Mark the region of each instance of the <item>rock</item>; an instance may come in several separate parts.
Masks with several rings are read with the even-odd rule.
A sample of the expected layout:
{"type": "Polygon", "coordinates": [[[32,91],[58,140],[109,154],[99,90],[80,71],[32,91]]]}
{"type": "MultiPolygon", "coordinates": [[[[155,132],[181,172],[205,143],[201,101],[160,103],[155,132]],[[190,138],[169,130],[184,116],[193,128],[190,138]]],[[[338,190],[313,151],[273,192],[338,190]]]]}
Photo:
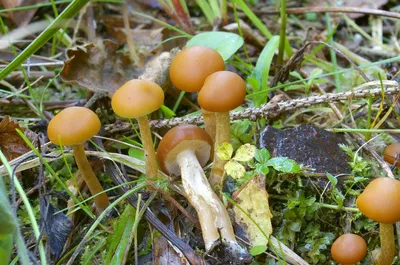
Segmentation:
{"type": "Polygon", "coordinates": [[[324,173],[328,172],[332,174],[351,173],[351,168],[348,163],[349,159],[348,155],[340,149],[339,144],[346,144],[343,134],[332,133],[312,125],[303,124],[295,128],[282,130],[267,126],[261,134],[260,141],[260,147],[268,149],[273,157],[287,157],[294,160],[298,163],[311,168],[315,169],[315,173],[324,173]]]}

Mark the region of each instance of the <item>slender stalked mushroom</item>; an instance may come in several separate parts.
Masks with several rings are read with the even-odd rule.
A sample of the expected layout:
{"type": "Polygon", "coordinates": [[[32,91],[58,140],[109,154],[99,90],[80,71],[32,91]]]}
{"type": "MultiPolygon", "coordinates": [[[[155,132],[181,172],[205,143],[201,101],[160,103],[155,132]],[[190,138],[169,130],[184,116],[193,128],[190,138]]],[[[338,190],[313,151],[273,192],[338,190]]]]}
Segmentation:
{"type": "Polygon", "coordinates": [[[213,191],[206,177],[202,168],[210,158],[212,153],[213,145],[211,137],[202,129],[193,125],[180,125],[170,130],[162,139],[158,147],[157,154],[161,169],[168,174],[172,174],[177,176],[181,175],[183,185],[187,199],[197,212],[200,223],[206,250],[212,250],[218,243],[221,234],[222,241],[227,247],[231,255],[239,257],[245,252],[237,242],[235,236],[231,222],[227,211],[223,204],[218,197],[213,191]]]}
{"type": "Polygon", "coordinates": [[[97,194],[103,192],[103,188],[94,173],[86,157],[83,144],[100,130],[101,124],[99,119],[95,113],[89,109],[82,107],[69,107],[58,113],[49,123],[47,131],[50,141],[55,144],[60,145],[71,146],[72,148],[76,163],[83,179],[87,185],[92,195],[96,195],[94,198],[95,205],[98,213],[101,213],[109,204],[109,199],[106,193],[97,194]]]}
{"type": "MultiPolygon", "coordinates": [[[[205,80],[204,85],[200,91],[198,97],[198,104],[204,109],[208,111],[215,112],[216,122],[216,130],[215,149],[224,142],[230,142],[230,119],[229,112],[242,104],[245,98],[246,92],[246,85],[243,79],[235,73],[227,71],[220,71],[211,75],[205,80]]],[[[210,183],[213,187],[222,184],[225,161],[219,159],[216,154],[214,157],[214,164],[211,172],[210,183]]]]}
{"type": "Polygon", "coordinates": [[[396,167],[400,167],[400,143],[393,143],[386,148],[384,152],[384,160],[390,164],[394,165],[396,161],[396,167]]]}
{"type": "Polygon", "coordinates": [[[391,265],[393,261],[395,253],[395,245],[393,223],[400,221],[400,181],[389,178],[377,178],[370,182],[363,192],[358,198],[356,202],[357,206],[363,214],[364,214],[369,218],[380,223],[380,234],[381,248],[373,252],[373,255],[376,265],[391,265]]]}
{"type": "Polygon", "coordinates": [[[151,81],[135,79],[127,82],[115,92],[112,98],[112,107],[115,113],[120,116],[126,118],[136,118],[138,122],[140,132],[145,154],[146,175],[150,178],[154,178],[157,177],[158,168],[156,158],[156,156],[148,120],[147,115],[155,111],[160,108],[164,101],[164,93],[161,87],[151,81]]]}
{"type": "Polygon", "coordinates": [[[342,235],[336,239],[331,248],[331,254],[332,258],[340,264],[345,265],[352,265],[357,263],[361,261],[366,256],[367,252],[367,244],[363,238],[355,234],[348,233],[342,235]]]}
{"type": "MultiPolygon", "coordinates": [[[[224,70],[225,68],[224,61],[221,55],[211,48],[200,46],[194,46],[184,49],[175,56],[171,62],[170,69],[170,78],[172,83],[179,89],[186,92],[199,92],[203,85],[206,78],[215,72],[224,70]]],[[[215,140],[215,118],[213,113],[203,109],[204,124],[206,132],[212,137],[213,141],[215,140]]]]}

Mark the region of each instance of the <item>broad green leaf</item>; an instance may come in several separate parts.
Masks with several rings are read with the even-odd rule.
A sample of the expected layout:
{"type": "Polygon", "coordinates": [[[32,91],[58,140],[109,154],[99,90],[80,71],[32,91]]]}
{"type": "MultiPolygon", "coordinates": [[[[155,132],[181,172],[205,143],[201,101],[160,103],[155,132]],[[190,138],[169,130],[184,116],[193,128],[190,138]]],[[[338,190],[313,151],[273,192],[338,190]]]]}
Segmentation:
{"type": "Polygon", "coordinates": [[[129,156],[143,161],[144,159],[144,151],[143,151],[139,149],[134,148],[130,148],[128,152],[129,156]]]}
{"type": "Polygon", "coordinates": [[[219,159],[224,160],[226,161],[231,159],[233,152],[233,148],[231,144],[227,142],[225,142],[218,146],[217,147],[217,155],[219,159]]]}
{"type": "Polygon", "coordinates": [[[238,35],[233,33],[223,32],[205,32],[197,35],[188,41],[186,47],[197,46],[203,46],[211,48],[215,50],[222,56],[225,61],[231,57],[243,44],[244,42],[242,37],[238,35]]]}
{"type": "Polygon", "coordinates": [[[300,170],[301,169],[299,165],[293,160],[286,157],[276,157],[269,160],[266,165],[271,166],[276,170],[285,173],[298,173],[300,170]]]}
{"type": "Polygon", "coordinates": [[[336,186],[338,182],[337,178],[331,174],[329,173],[326,174],[326,175],[328,179],[333,185],[334,186],[336,186]]]}
{"type": "Polygon", "coordinates": [[[9,264],[9,261],[12,253],[13,245],[13,238],[12,234],[3,234],[5,235],[0,235],[0,264],[9,264]]]}
{"type": "Polygon", "coordinates": [[[265,148],[261,148],[263,149],[258,149],[255,154],[255,158],[259,163],[263,164],[267,163],[267,162],[270,158],[270,152],[265,148]]]}
{"type": "Polygon", "coordinates": [[[243,177],[246,172],[244,166],[237,162],[232,160],[229,160],[224,166],[226,173],[235,179],[239,179],[243,177]]]}
{"type": "Polygon", "coordinates": [[[267,250],[267,246],[265,245],[259,245],[252,247],[249,251],[249,252],[252,256],[256,256],[261,254],[265,252],[267,250]]]}
{"type": "Polygon", "coordinates": [[[267,175],[269,172],[269,167],[267,165],[263,164],[256,164],[256,168],[255,171],[260,174],[267,175]]]}
{"type": "Polygon", "coordinates": [[[256,146],[249,144],[244,144],[237,150],[235,156],[233,157],[233,161],[234,160],[242,162],[247,162],[251,160],[254,156],[256,151],[256,146]]]}

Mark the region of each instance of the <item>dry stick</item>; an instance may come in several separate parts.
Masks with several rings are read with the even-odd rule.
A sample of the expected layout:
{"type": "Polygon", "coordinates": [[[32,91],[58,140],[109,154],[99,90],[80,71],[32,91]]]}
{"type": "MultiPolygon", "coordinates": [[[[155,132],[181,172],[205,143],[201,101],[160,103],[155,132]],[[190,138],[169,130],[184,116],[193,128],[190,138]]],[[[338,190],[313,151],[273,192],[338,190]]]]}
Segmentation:
{"type": "MultiPolygon", "coordinates": [[[[382,88],[374,88],[372,89],[365,89],[336,93],[328,93],[325,95],[312,96],[304,98],[285,101],[270,104],[270,103],[265,104],[258,108],[248,108],[242,111],[232,112],[230,115],[231,120],[248,119],[254,121],[260,118],[265,118],[267,119],[275,117],[284,112],[319,104],[348,100],[349,97],[355,98],[378,97],[382,95],[382,88]]],[[[182,117],[162,120],[154,120],[150,122],[150,127],[156,128],[173,127],[182,124],[200,124],[204,121],[201,116],[182,117]]],[[[112,124],[106,125],[105,129],[108,134],[126,132],[131,129],[131,123],[119,122],[112,124]]],[[[390,95],[400,93],[400,88],[398,83],[394,81],[389,81],[385,84],[392,87],[385,88],[383,92],[386,95],[390,95]]]]}
{"type": "MultiPolygon", "coordinates": [[[[371,15],[382,16],[393,18],[400,19],[400,13],[393,12],[375,9],[364,8],[352,7],[332,7],[318,6],[316,7],[291,8],[286,9],[287,14],[301,14],[313,12],[316,13],[322,13],[326,12],[335,13],[359,13],[371,15]]],[[[259,11],[255,11],[256,13],[269,14],[273,15],[275,14],[279,14],[279,10],[263,10],[259,11]]]]}

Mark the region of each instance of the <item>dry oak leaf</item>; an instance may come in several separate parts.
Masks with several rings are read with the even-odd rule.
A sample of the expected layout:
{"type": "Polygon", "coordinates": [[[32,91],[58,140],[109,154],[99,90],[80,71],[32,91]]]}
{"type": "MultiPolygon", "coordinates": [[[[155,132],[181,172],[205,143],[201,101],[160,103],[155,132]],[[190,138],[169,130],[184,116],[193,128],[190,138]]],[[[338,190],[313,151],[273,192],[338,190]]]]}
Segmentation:
{"type": "MultiPolygon", "coordinates": [[[[28,24],[31,20],[37,10],[38,9],[30,9],[28,10],[24,10],[12,12],[9,12],[10,19],[19,27],[22,27],[28,24]]],[[[44,0],[0,0],[0,2],[6,10],[7,9],[16,8],[16,7],[29,6],[37,4],[41,2],[44,2],[44,0]]]]}
{"type": "Polygon", "coordinates": [[[96,43],[96,45],[92,43],[84,46],[80,46],[67,50],[67,55],[69,59],[64,62],[64,67],[61,73],[61,77],[63,81],[69,84],[79,86],[95,92],[107,92],[111,96],[122,85],[129,80],[135,78],[136,74],[131,63],[129,56],[121,52],[117,51],[119,46],[118,44],[110,40],[104,40],[96,43]]]}
{"type": "Polygon", "coordinates": [[[265,176],[262,175],[258,175],[247,183],[234,195],[236,204],[233,208],[235,220],[236,224],[243,229],[251,245],[256,246],[267,245],[270,236],[272,232],[272,226],[271,221],[272,215],[269,208],[268,198],[268,194],[265,188],[265,176]]]}
{"type": "Polygon", "coordinates": [[[24,131],[24,129],[19,126],[19,124],[11,120],[10,120],[9,116],[5,116],[0,123],[0,146],[1,150],[4,154],[6,156],[7,160],[11,160],[30,151],[29,147],[28,147],[24,141],[19,135],[16,130],[17,129],[24,131]]]}

